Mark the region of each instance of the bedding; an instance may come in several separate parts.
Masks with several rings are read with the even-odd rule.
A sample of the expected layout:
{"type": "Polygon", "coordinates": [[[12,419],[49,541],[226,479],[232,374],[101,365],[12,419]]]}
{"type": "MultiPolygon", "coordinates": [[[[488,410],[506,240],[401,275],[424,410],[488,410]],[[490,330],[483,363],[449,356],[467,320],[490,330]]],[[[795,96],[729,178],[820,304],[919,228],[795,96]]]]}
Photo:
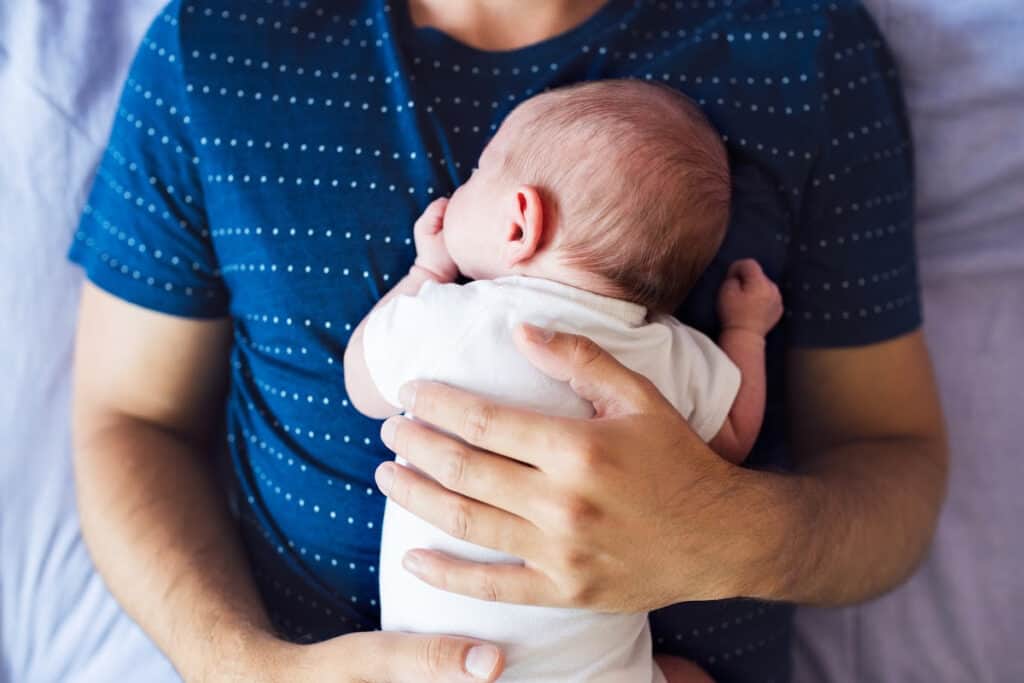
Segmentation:
{"type": "Polygon", "coordinates": [[[70,367],[79,275],[65,260],[67,246],[113,116],[113,110],[130,57],[161,0],[43,1],[0,2],[0,311],[0,375],[5,383],[0,393],[0,681],[14,683],[144,681],[156,683],[178,679],[167,662],[117,606],[92,567],[77,524],[69,450],[70,367]]]}
{"type": "MultiPolygon", "coordinates": [[[[1024,667],[1012,637],[1024,630],[1024,581],[1015,567],[1024,559],[1017,528],[1024,506],[1013,485],[1021,469],[1014,438],[1024,363],[1016,351],[1024,328],[1024,311],[1014,293],[1024,290],[1024,26],[1018,0],[973,0],[969,3],[942,3],[931,0],[869,0],[868,4],[891,43],[903,73],[917,148],[919,237],[927,330],[948,415],[953,448],[950,495],[934,549],[920,574],[881,600],[854,609],[801,611],[795,661],[798,681],[1024,681],[1024,667]]],[[[121,83],[139,39],[164,0],[17,0],[0,4],[0,311],[0,376],[6,381],[0,393],[0,681],[176,681],[167,661],[119,609],[92,568],[76,521],[69,444],[70,365],[79,275],[63,258],[107,135],[121,83]]]]}
{"type": "Polygon", "coordinates": [[[916,147],[918,237],[925,325],[946,416],[951,445],[949,493],[930,555],[913,579],[893,592],[866,605],[836,610],[798,610],[794,666],[796,683],[867,681],[874,683],[937,682],[992,683],[1024,680],[1024,658],[1019,650],[1024,624],[1024,580],[1018,570],[1024,559],[1019,520],[1024,519],[1019,432],[1024,361],[1019,351],[1024,333],[1024,56],[1024,13],[1019,0],[973,0],[969,2],[937,2],[933,0],[869,0],[865,1],[893,49],[903,80],[916,147]]]}

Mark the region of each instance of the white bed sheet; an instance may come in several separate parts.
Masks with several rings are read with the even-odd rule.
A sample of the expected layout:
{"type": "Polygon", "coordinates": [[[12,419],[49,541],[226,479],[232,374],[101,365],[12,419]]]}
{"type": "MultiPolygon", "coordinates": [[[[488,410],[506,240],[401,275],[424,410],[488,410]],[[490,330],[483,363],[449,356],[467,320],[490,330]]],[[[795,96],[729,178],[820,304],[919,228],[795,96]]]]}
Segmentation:
{"type": "Polygon", "coordinates": [[[4,382],[0,395],[0,680],[15,683],[144,681],[156,683],[179,680],[164,658],[117,606],[94,571],[78,531],[69,454],[69,386],[74,313],[81,276],[64,258],[96,162],[105,142],[123,77],[141,34],[164,0],[103,0],[99,2],[0,0],[0,312],[0,377],[4,382]]]}
{"type": "Polygon", "coordinates": [[[1024,467],[1020,431],[1024,388],[1024,210],[1024,4],[1019,0],[865,0],[894,50],[904,83],[916,146],[918,239],[927,335],[948,424],[951,447],[949,493],[931,553],[919,572],[906,584],[878,600],[845,610],[798,610],[794,683],[1001,683],[1024,680],[1024,575],[1023,494],[1024,467]]]}
{"type": "MultiPolygon", "coordinates": [[[[1024,512],[1015,484],[1021,473],[1014,419],[1007,402],[1024,382],[1024,362],[1016,352],[1024,313],[1010,288],[1024,288],[1024,31],[1019,0],[975,0],[955,3],[932,0],[868,0],[895,49],[905,77],[918,151],[920,241],[929,331],[955,447],[951,495],[931,560],[913,582],[879,602],[845,611],[802,611],[796,659],[797,681],[1024,681],[1012,634],[1024,633],[1024,579],[1015,567],[1021,563],[1018,522],[1024,512]],[[975,371],[969,365],[984,354],[986,362],[975,371]]],[[[118,608],[93,571],[75,519],[68,436],[69,368],[79,273],[63,260],[93,169],[105,141],[127,64],[146,26],[164,0],[9,0],[0,3],[0,312],[0,375],[5,383],[0,393],[0,682],[176,681],[168,663],[118,608]]]]}

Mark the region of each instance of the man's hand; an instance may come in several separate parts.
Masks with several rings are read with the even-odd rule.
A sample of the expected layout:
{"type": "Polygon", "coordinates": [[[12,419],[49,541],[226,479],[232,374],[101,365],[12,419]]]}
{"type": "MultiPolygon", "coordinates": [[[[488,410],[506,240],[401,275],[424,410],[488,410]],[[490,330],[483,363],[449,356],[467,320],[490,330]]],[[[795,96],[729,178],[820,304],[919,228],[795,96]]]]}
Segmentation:
{"type": "Polygon", "coordinates": [[[123,607],[167,655],[184,680],[197,683],[230,682],[331,681],[335,683],[433,683],[495,681],[504,664],[499,650],[497,660],[476,656],[469,663],[484,674],[475,679],[466,673],[466,659],[477,642],[462,638],[371,632],[346,635],[317,645],[299,646],[276,639],[253,580],[237,530],[211,469],[210,451],[217,446],[216,419],[222,406],[231,336],[229,320],[195,321],[157,313],[126,303],[86,282],[80,311],[75,374],[75,473],[82,531],[96,566],[123,607]]]}
{"type": "Polygon", "coordinates": [[[431,202],[414,225],[414,239],[417,255],[414,264],[434,274],[436,280],[443,283],[454,282],[458,275],[458,269],[447,249],[442,235],[444,215],[448,204],[448,199],[443,197],[431,202]]]}
{"type": "Polygon", "coordinates": [[[378,487],[396,503],[456,538],[523,558],[523,564],[477,564],[423,548],[406,553],[406,568],[434,587],[486,600],[626,612],[648,611],[678,602],[742,596],[816,604],[848,604],[879,594],[909,575],[930,539],[941,502],[946,464],[941,417],[920,332],[867,347],[796,353],[789,362],[797,402],[792,404],[799,469],[795,474],[781,474],[739,468],[714,455],[647,379],[627,369],[586,338],[525,328],[517,334],[517,344],[534,365],[552,377],[569,382],[578,395],[594,404],[596,416],[587,420],[559,418],[494,403],[482,397],[436,383],[417,382],[406,385],[401,402],[418,420],[391,417],[381,429],[385,443],[428,476],[388,461],[376,470],[378,487]]]}
{"type": "MultiPolygon", "coordinates": [[[[300,645],[268,640],[259,654],[250,659],[248,669],[241,672],[237,679],[251,683],[443,683],[490,683],[496,680],[504,668],[504,654],[495,646],[464,638],[440,635],[425,635],[396,632],[371,631],[348,634],[311,645],[300,645]]],[[[229,680],[223,671],[212,671],[208,677],[210,681],[229,680]]]]}
{"type": "Polygon", "coordinates": [[[384,443],[437,481],[390,462],[378,467],[377,484],[395,502],[453,536],[525,559],[525,565],[479,564],[461,561],[439,552],[415,550],[405,556],[420,559],[420,569],[406,567],[435,587],[482,599],[539,605],[579,607],[611,612],[643,612],[682,600],[707,600],[734,596],[741,591],[738,581],[754,564],[750,549],[765,540],[750,538],[732,519],[737,492],[747,473],[721,459],[698,437],[649,380],[625,368],[588,339],[561,334],[549,338],[537,328],[523,327],[517,334],[517,346],[543,371],[570,384],[579,395],[594,404],[596,416],[589,420],[563,418],[507,407],[441,384],[418,382],[406,386],[402,403],[418,418],[391,417],[382,428],[384,443]],[[427,422],[462,438],[461,443],[428,427],[427,422]],[[384,477],[388,471],[395,475],[389,487],[384,477]]]}
{"type": "Polygon", "coordinates": [[[744,259],[734,262],[730,267],[718,296],[718,312],[723,330],[728,329],[743,329],[763,337],[777,324],[783,313],[783,302],[778,287],[766,276],[758,263],[752,259],[744,259]]]}

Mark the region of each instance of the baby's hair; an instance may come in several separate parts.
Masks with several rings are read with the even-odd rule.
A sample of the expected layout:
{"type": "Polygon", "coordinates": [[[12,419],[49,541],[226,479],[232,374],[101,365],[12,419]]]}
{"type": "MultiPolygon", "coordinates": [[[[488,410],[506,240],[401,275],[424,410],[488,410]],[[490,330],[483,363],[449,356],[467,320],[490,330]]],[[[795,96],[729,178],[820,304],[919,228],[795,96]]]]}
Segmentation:
{"type": "Polygon", "coordinates": [[[513,113],[519,130],[517,142],[509,146],[504,168],[518,182],[537,186],[559,230],[556,246],[566,263],[603,277],[617,289],[619,297],[645,305],[654,312],[671,312],[680,304],[717,252],[728,225],[731,193],[729,164],[723,143],[698,106],[687,97],[668,87],[632,79],[588,82],[553,90],[528,101],[513,113]]]}

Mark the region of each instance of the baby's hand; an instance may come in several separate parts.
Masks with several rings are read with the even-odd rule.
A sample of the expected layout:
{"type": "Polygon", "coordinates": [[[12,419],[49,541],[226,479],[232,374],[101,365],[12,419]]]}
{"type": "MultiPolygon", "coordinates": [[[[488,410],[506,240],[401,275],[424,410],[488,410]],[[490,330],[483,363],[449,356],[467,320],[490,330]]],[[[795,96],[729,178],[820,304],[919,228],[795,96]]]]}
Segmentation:
{"type": "Polygon", "coordinates": [[[726,279],[719,293],[718,302],[718,312],[723,329],[733,328],[746,329],[764,337],[777,324],[783,313],[782,297],[778,288],[764,273],[759,264],[754,259],[743,259],[733,263],[728,270],[726,279]]]}
{"type": "Polygon", "coordinates": [[[444,215],[448,204],[448,199],[442,197],[432,202],[416,222],[414,226],[414,238],[417,255],[415,261],[416,265],[432,273],[442,282],[453,282],[458,275],[458,269],[451,257],[445,244],[442,233],[444,215]]]}

